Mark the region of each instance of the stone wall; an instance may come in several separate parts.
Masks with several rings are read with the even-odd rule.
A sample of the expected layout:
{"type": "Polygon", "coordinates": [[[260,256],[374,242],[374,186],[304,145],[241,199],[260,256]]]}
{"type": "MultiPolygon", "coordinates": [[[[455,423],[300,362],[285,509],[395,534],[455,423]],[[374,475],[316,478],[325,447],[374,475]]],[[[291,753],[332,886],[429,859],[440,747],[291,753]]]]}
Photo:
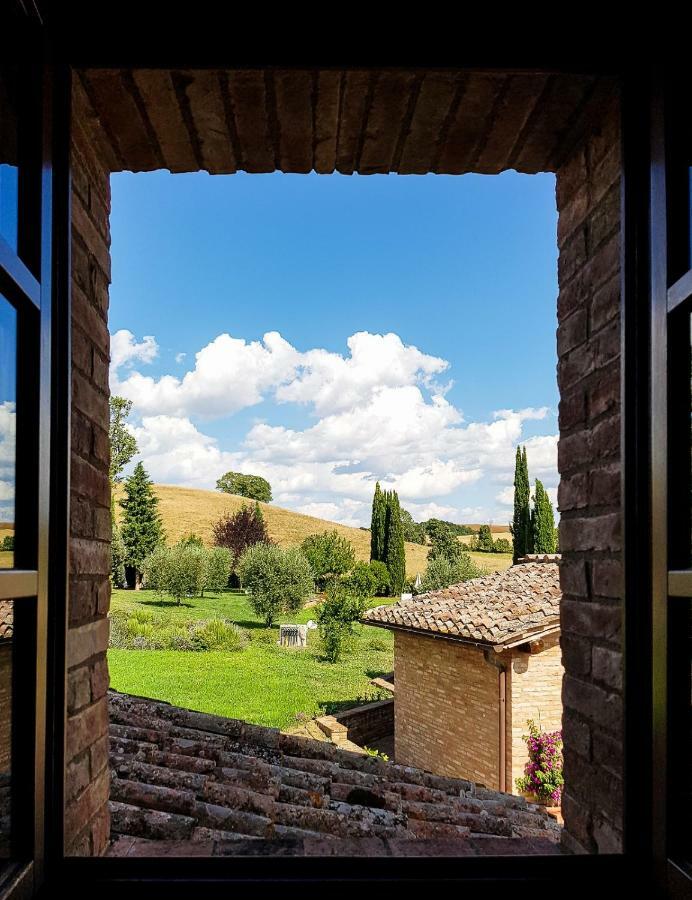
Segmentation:
{"type": "Polygon", "coordinates": [[[109,337],[107,328],[108,290],[110,279],[109,231],[110,183],[98,128],[76,77],[73,92],[72,177],[72,382],[70,525],[70,583],[67,661],[68,666],[65,849],[69,855],[99,855],[106,849],[109,833],[108,798],[109,786],[106,690],[108,686],[107,650],[111,521],[110,510],[108,421],[108,381],[109,337]]]}
{"type": "Polygon", "coordinates": [[[506,704],[507,716],[507,739],[506,790],[516,793],[516,779],[524,775],[524,767],[529,758],[524,737],[528,732],[527,720],[533,720],[546,732],[558,731],[562,726],[562,708],[561,691],[563,672],[559,642],[559,636],[555,634],[546,638],[540,651],[532,653],[512,651],[507,668],[506,704]]]}
{"type": "Polygon", "coordinates": [[[560,412],[559,470],[560,545],[563,556],[561,579],[564,595],[561,612],[564,677],[563,690],[566,787],[563,802],[566,846],[575,851],[614,852],[621,850],[622,784],[622,654],[621,650],[622,580],[620,486],[620,174],[619,111],[613,101],[587,139],[570,157],[557,173],[559,280],[557,347],[560,412]]]}
{"type": "Polygon", "coordinates": [[[395,756],[397,763],[419,767],[441,775],[466,778],[497,790],[499,784],[499,669],[486,661],[482,650],[451,641],[395,632],[395,756]]]}

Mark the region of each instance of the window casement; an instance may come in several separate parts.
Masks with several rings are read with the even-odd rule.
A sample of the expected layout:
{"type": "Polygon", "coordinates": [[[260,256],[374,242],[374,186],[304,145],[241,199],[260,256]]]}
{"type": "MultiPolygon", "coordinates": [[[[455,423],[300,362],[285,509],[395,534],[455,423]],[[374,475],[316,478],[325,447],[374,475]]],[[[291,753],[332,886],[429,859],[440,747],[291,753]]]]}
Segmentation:
{"type": "MultiPolygon", "coordinates": [[[[0,896],[36,893],[46,881],[50,889],[140,895],[154,891],[224,893],[240,882],[291,891],[320,884],[351,891],[359,886],[433,884],[537,888],[653,886],[684,896],[689,889],[689,829],[685,821],[690,793],[690,629],[692,586],[690,391],[690,324],[692,316],[692,257],[690,253],[690,144],[683,102],[684,73],[665,72],[665,79],[642,65],[622,72],[622,310],[623,484],[625,568],[625,853],[615,856],[440,858],[182,858],[148,859],[65,858],[62,837],[65,724],[65,633],[67,614],[70,394],[69,336],[70,208],[69,196],[70,70],[47,57],[68,58],[58,33],[29,16],[17,31],[16,53],[5,54],[0,72],[0,166],[8,167],[0,179],[0,407],[16,417],[16,441],[9,478],[14,482],[14,552],[10,568],[0,570],[0,603],[12,602],[12,704],[0,712],[0,720],[11,723],[10,813],[6,857],[0,860],[0,896]]],[[[91,55],[113,66],[119,51],[104,26],[92,39],[91,55]]],[[[204,58],[205,46],[181,43],[183,58],[204,58]]],[[[156,43],[151,43],[151,60],[138,58],[138,65],[156,67],[156,43]]]]}

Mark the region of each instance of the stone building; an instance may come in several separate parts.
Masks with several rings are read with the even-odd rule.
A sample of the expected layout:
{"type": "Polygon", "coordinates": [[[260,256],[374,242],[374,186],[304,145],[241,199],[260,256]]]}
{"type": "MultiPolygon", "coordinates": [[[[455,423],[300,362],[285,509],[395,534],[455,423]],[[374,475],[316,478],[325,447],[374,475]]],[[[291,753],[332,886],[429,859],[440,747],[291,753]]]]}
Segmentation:
{"type": "Polygon", "coordinates": [[[507,570],[367,611],[364,617],[368,624],[393,630],[395,639],[395,759],[399,764],[414,766],[442,775],[470,779],[497,790],[513,792],[528,758],[524,739],[528,720],[533,720],[548,732],[562,729],[562,665],[560,647],[560,590],[558,562],[555,557],[528,557],[507,570]]]}

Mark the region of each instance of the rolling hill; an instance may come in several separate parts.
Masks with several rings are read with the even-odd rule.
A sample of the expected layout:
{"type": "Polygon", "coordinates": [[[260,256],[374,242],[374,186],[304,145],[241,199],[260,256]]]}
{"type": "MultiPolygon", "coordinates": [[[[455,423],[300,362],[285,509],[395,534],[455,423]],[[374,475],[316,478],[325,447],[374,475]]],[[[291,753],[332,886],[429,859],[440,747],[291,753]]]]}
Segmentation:
{"type": "MultiPolygon", "coordinates": [[[[197,534],[209,545],[212,541],[212,524],[227,511],[234,513],[245,503],[253,502],[239,496],[213,491],[166,485],[155,485],[166,534],[166,543],[174,543],[184,536],[191,533],[197,534]]],[[[331,521],[309,516],[267,503],[260,503],[270,536],[278,545],[285,546],[297,544],[310,534],[335,529],[353,544],[357,559],[368,560],[370,552],[370,534],[368,530],[345,526],[331,521]]],[[[405,546],[407,575],[413,578],[418,572],[423,573],[426,567],[427,547],[407,542],[405,546]]],[[[471,554],[479,565],[489,572],[507,568],[512,561],[503,554],[475,554],[471,554]]],[[[117,486],[116,497],[120,496],[123,487],[117,486]]],[[[120,509],[117,505],[115,516],[119,518],[120,509]]]]}

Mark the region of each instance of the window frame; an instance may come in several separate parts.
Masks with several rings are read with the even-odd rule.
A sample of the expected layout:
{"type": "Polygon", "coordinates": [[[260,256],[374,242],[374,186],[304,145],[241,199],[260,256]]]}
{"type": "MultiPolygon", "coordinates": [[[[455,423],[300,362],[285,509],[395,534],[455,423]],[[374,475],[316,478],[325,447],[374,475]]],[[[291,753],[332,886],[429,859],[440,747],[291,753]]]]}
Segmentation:
{"type": "MultiPolygon", "coordinates": [[[[349,858],[300,858],[112,859],[64,858],[62,847],[63,772],[65,729],[65,644],[69,519],[70,306],[69,301],[70,243],[70,73],[65,63],[54,63],[48,77],[54,92],[48,116],[54,132],[50,147],[55,160],[44,169],[41,234],[49,250],[42,255],[42,334],[53,347],[41,369],[41,433],[50,433],[50,449],[41,441],[42,476],[41,481],[41,550],[37,575],[44,600],[36,626],[38,679],[43,685],[36,705],[45,708],[47,802],[41,823],[46,837],[46,858],[51,884],[73,890],[76,882],[106,891],[127,889],[138,897],[156,886],[177,894],[201,884],[210,892],[227,891],[229,883],[282,884],[293,888],[324,885],[439,883],[498,885],[534,890],[538,886],[571,884],[608,886],[673,884],[676,876],[665,863],[667,821],[663,804],[666,720],[664,715],[667,665],[660,629],[665,629],[665,605],[661,607],[661,585],[669,579],[665,537],[666,497],[659,478],[668,461],[661,460],[660,403],[666,375],[660,340],[661,251],[666,251],[665,215],[661,219],[662,111],[655,70],[637,65],[622,72],[622,344],[622,467],[625,585],[624,621],[625,769],[624,854],[579,857],[389,858],[360,858],[357,868],[349,858]],[[54,314],[52,320],[43,300],[50,290],[54,314]]],[[[99,51],[111,66],[119,51],[106,46],[99,51]]],[[[193,40],[189,56],[200,52],[193,40]]]]}

